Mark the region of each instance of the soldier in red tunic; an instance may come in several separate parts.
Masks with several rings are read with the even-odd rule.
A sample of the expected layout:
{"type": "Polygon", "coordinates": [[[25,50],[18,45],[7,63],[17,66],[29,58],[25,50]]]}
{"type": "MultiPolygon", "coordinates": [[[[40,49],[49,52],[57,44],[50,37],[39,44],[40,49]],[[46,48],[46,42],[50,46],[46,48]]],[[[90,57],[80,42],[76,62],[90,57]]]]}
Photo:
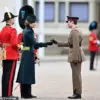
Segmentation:
{"type": "Polygon", "coordinates": [[[94,61],[96,53],[97,51],[98,53],[98,46],[99,42],[96,34],[97,24],[98,23],[94,21],[90,24],[89,29],[91,33],[89,35],[89,43],[88,47],[90,52],[90,70],[94,70],[94,66],[92,65],[94,65],[94,61]]]}
{"type": "Polygon", "coordinates": [[[4,20],[1,22],[6,22],[6,26],[2,28],[4,29],[1,30],[0,36],[0,40],[2,44],[2,48],[3,52],[2,57],[3,68],[2,81],[2,97],[4,98],[8,98],[8,100],[10,100],[10,98],[14,98],[14,100],[16,100],[19,98],[17,97],[12,96],[13,84],[15,74],[16,64],[16,63],[18,59],[18,44],[17,37],[17,33],[16,29],[11,26],[14,24],[14,18],[18,16],[13,15],[11,12],[6,12],[4,15],[4,20]]]}

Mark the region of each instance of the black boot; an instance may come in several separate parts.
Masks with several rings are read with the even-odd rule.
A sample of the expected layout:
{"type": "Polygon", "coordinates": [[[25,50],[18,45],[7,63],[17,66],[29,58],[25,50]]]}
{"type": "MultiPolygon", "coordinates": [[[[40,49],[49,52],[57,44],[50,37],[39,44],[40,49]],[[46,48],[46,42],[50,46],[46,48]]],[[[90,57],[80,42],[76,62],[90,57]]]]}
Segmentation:
{"type": "Polygon", "coordinates": [[[21,96],[21,98],[28,99],[37,98],[37,96],[32,95],[28,95],[26,96],[21,96]]]}
{"type": "Polygon", "coordinates": [[[81,94],[72,94],[74,95],[67,97],[70,99],[81,99],[81,94]]]}
{"type": "Polygon", "coordinates": [[[33,98],[37,98],[37,96],[31,95],[28,97],[33,98]]]}
{"type": "Polygon", "coordinates": [[[25,85],[22,85],[22,89],[21,98],[27,99],[36,98],[38,97],[31,94],[31,85],[29,84],[25,85]],[[23,86],[24,86],[24,87],[23,88],[23,86]]]}

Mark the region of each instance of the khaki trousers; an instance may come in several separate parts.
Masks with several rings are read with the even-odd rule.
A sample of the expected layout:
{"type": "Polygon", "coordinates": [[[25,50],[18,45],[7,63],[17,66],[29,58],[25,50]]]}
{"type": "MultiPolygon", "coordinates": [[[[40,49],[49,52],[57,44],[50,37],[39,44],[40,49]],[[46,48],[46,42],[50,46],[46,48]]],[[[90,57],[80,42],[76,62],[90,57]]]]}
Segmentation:
{"type": "Polygon", "coordinates": [[[74,63],[70,63],[72,70],[72,74],[73,88],[73,93],[76,94],[82,94],[82,86],[81,73],[81,63],[77,63],[77,64],[74,63]]]}

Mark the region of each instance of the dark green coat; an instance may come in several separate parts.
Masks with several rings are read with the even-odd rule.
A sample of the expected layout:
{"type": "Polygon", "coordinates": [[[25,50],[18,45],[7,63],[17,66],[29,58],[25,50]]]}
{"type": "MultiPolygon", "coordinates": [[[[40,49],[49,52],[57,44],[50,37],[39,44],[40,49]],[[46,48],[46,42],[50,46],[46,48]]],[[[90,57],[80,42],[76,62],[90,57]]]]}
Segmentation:
{"type": "Polygon", "coordinates": [[[47,43],[37,43],[34,39],[34,31],[30,28],[28,27],[24,29],[23,34],[23,39],[24,47],[27,47],[25,46],[32,48],[29,50],[23,50],[22,54],[21,61],[18,74],[17,81],[18,83],[25,84],[35,84],[35,70],[34,55],[34,51],[33,53],[34,49],[38,49],[40,47],[47,47],[47,43]]]}

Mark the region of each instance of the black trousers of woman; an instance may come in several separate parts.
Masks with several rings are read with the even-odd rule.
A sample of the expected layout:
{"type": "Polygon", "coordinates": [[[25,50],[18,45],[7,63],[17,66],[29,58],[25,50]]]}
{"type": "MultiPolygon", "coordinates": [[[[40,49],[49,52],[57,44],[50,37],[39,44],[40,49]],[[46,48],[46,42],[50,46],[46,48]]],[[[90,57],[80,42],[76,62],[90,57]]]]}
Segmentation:
{"type": "Polygon", "coordinates": [[[21,91],[21,97],[26,97],[27,95],[27,97],[31,95],[31,85],[29,84],[22,84],[20,85],[21,91]]]}
{"type": "Polygon", "coordinates": [[[21,84],[20,87],[21,92],[20,90],[21,94],[21,98],[29,99],[30,98],[37,98],[37,97],[32,95],[31,92],[31,84],[21,84]]]}

